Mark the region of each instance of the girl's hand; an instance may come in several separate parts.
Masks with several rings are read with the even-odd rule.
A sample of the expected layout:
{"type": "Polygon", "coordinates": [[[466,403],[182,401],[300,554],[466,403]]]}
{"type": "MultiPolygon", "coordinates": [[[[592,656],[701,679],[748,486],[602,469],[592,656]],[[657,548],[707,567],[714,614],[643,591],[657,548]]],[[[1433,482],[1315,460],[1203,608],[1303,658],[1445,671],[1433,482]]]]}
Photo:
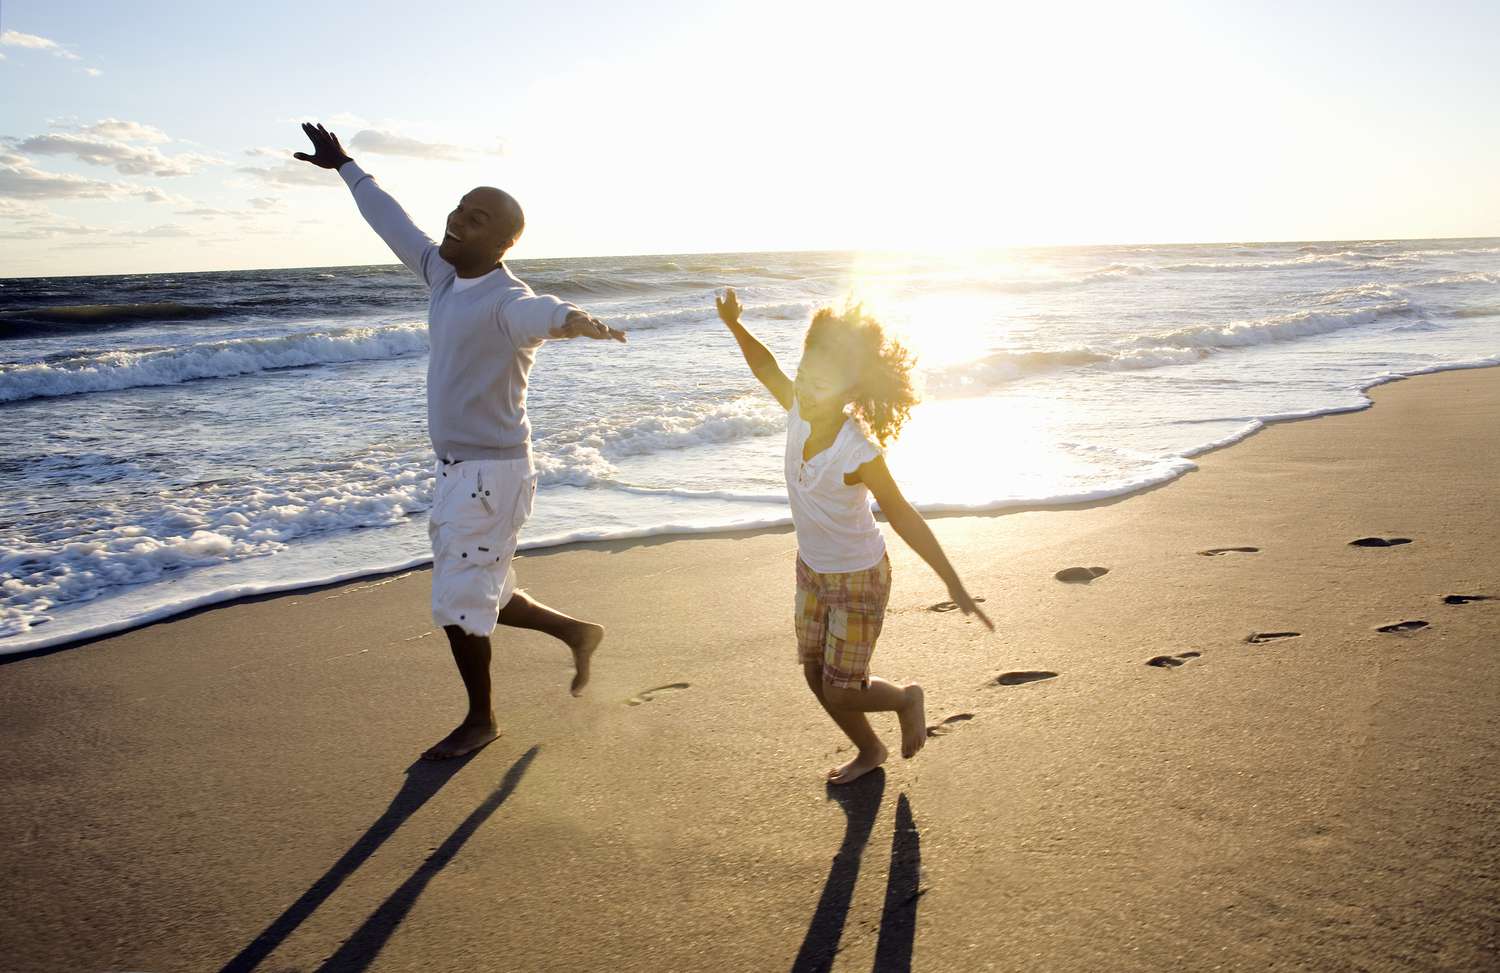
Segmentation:
{"type": "Polygon", "coordinates": [[[960,587],[950,591],[950,598],[964,614],[977,617],[986,627],[989,631],[994,632],[994,625],[984,612],[975,602],[965,589],[960,587]]]}
{"type": "Polygon", "coordinates": [[[716,295],[715,299],[717,311],[722,321],[727,325],[733,325],[739,323],[741,308],[733,288],[726,288],[722,298],[716,295]]]}

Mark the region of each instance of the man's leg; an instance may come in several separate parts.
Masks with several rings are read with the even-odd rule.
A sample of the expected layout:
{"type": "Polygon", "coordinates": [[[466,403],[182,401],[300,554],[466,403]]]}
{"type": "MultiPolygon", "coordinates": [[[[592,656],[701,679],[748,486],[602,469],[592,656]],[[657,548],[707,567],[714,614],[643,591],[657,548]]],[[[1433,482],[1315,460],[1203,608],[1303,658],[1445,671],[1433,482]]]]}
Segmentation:
{"type": "Polygon", "coordinates": [[[580,696],[589,679],[591,657],[604,637],[605,631],[602,626],[571,617],[536,601],[517,589],[498,613],[498,623],[508,626],[543,632],[567,644],[572,652],[575,664],[575,674],[570,689],[573,696],[580,696]]]}
{"type": "Polygon", "coordinates": [[[444,626],[452,653],[468,697],[468,712],[463,722],[446,737],[423,754],[424,759],[449,759],[467,754],[492,742],[498,735],[491,697],[490,665],[492,652],[490,640],[487,636],[470,635],[457,626],[444,626]]]}

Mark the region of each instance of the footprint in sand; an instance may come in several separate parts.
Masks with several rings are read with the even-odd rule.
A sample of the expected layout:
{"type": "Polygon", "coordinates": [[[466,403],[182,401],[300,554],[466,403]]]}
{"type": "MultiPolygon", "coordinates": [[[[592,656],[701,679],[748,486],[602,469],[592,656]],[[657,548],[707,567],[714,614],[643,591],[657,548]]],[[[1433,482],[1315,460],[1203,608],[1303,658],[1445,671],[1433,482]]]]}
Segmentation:
{"type": "Polygon", "coordinates": [[[1078,584],[1086,584],[1099,577],[1108,573],[1109,568],[1097,567],[1070,567],[1057,572],[1054,576],[1056,580],[1067,583],[1078,584]]]}
{"type": "Polygon", "coordinates": [[[1195,651],[1190,651],[1173,655],[1159,655],[1146,661],[1145,665],[1162,668],[1174,668],[1182,666],[1189,660],[1201,657],[1202,653],[1195,651]]]}
{"type": "Polygon", "coordinates": [[[1443,597],[1442,602],[1449,605],[1462,605],[1474,602],[1494,600],[1494,596],[1484,595],[1465,595],[1451,594],[1443,597]]]}
{"type": "Polygon", "coordinates": [[[1239,547],[1229,547],[1208,549],[1197,552],[1200,556],[1220,556],[1229,553],[1257,553],[1261,550],[1257,547],[1247,546],[1241,546],[1239,547]]]}
{"type": "Polygon", "coordinates": [[[955,731],[974,718],[975,714],[971,713],[958,713],[947,717],[938,723],[927,727],[928,737],[934,737],[948,735],[955,731]]]}
{"type": "Polygon", "coordinates": [[[683,690],[689,688],[691,684],[684,682],[678,682],[664,685],[645,690],[626,700],[627,705],[636,706],[653,700],[657,694],[669,691],[683,690]]]}
{"type": "MultiPolygon", "coordinates": [[[[928,611],[943,613],[957,610],[958,606],[954,601],[945,601],[929,606],[928,611]]],[[[976,597],[972,599],[976,603],[982,603],[987,600],[983,597],[976,597]]]]}
{"type": "Polygon", "coordinates": [[[1275,641],[1299,637],[1302,633],[1289,631],[1283,632],[1259,632],[1253,633],[1244,640],[1250,644],[1260,644],[1275,641]]]}
{"type": "Polygon", "coordinates": [[[1008,686],[1017,686],[1058,677],[1058,673],[1050,671],[1014,671],[1001,674],[993,680],[993,685],[1008,686]]]}
{"type": "Polygon", "coordinates": [[[1429,626],[1429,623],[1423,620],[1408,620],[1400,622],[1377,627],[1376,632],[1391,634],[1405,634],[1421,630],[1429,626]]]}
{"type": "Polygon", "coordinates": [[[1349,542],[1349,546],[1368,547],[1390,547],[1413,543],[1410,538],[1397,537],[1393,538],[1373,537],[1360,538],[1349,542]]]}

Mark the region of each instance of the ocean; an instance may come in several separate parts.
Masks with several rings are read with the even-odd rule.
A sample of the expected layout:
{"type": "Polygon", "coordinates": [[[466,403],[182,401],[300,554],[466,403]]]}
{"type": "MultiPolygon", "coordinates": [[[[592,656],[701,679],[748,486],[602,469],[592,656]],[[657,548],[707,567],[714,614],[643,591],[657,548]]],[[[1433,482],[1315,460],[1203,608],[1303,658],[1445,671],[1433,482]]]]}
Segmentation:
{"type": "MultiPolygon", "coordinates": [[[[715,288],[737,287],[748,323],[793,373],[812,311],[857,296],[916,352],[924,401],[888,455],[897,483],[922,511],[990,511],[1116,497],[1192,471],[1194,455],[1249,435],[1268,421],[1364,408],[1372,384],[1434,370],[1500,364],[1500,239],[1024,249],[968,255],[817,253],[716,254],[515,261],[511,268],[535,289],[578,303],[629,333],[630,343],[552,342],[538,354],[529,402],[541,486],[522,549],[586,540],[731,530],[790,522],[780,470],[785,417],[749,374],[713,309],[715,288]]],[[[226,599],[414,566],[426,561],[432,458],[425,431],[425,292],[413,275],[396,266],[0,280],[0,655],[57,645],[226,599]]]]}

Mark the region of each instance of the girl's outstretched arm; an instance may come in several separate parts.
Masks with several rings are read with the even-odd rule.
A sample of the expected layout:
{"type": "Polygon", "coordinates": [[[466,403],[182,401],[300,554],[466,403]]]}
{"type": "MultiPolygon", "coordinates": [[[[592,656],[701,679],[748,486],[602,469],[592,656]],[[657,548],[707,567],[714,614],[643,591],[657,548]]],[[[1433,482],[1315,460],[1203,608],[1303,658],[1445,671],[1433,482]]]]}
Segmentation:
{"type": "Polygon", "coordinates": [[[790,410],[793,402],[793,383],[785,374],[773,354],[752,334],[739,321],[741,309],[733,289],[727,287],[724,296],[715,298],[718,314],[734,336],[745,359],[755,377],[770,391],[784,409],[790,410]]]}
{"type": "Polygon", "coordinates": [[[965,614],[975,616],[991,631],[995,630],[993,624],[968,593],[925,520],[908,502],[891,476],[883,456],[877,456],[857,469],[857,474],[870,490],[894,530],[938,575],[946,584],[950,597],[965,614]]]}

